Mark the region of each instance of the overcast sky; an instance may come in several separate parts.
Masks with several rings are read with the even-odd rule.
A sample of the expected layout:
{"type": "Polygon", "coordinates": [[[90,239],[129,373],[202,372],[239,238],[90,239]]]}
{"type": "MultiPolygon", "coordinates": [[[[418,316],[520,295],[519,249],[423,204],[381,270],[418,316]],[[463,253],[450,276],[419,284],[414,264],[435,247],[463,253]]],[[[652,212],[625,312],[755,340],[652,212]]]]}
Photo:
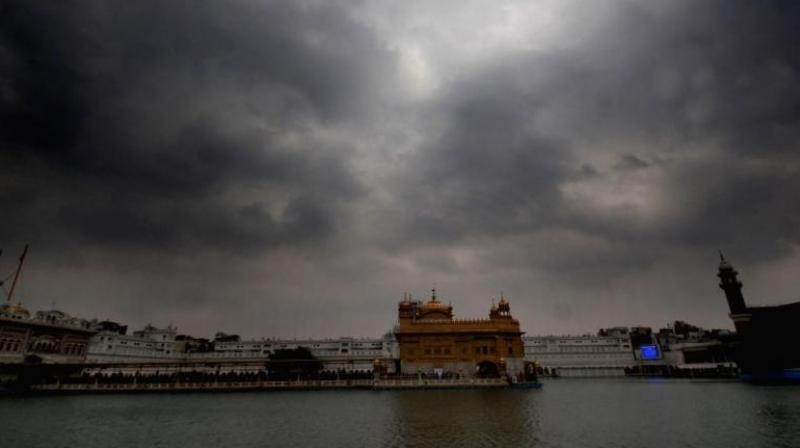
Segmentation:
{"type": "Polygon", "coordinates": [[[10,274],[25,243],[32,244],[17,297],[32,310],[54,307],[82,317],[119,320],[133,326],[174,324],[183,332],[205,337],[222,330],[250,337],[381,336],[396,320],[396,305],[406,291],[426,300],[433,286],[461,317],[483,317],[502,289],[527,334],[595,333],[599,327],[640,324],[660,327],[679,318],[705,327],[732,328],[715,276],[720,248],[739,271],[748,305],[798,301],[800,293],[800,3],[789,1],[361,1],[101,1],[67,2],[0,1],[0,248],[0,275],[10,274]]]}

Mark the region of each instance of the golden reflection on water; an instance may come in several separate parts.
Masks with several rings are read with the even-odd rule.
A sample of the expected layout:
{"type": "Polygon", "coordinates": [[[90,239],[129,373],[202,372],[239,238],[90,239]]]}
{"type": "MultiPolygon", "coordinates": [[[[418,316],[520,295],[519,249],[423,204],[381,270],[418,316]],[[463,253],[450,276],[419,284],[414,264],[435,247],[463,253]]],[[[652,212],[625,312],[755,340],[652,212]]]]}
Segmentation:
{"type": "Polygon", "coordinates": [[[405,391],[394,394],[392,401],[396,425],[395,429],[397,446],[418,447],[470,446],[535,446],[538,439],[540,421],[538,416],[539,408],[535,402],[537,390],[436,390],[432,391],[405,391]]]}

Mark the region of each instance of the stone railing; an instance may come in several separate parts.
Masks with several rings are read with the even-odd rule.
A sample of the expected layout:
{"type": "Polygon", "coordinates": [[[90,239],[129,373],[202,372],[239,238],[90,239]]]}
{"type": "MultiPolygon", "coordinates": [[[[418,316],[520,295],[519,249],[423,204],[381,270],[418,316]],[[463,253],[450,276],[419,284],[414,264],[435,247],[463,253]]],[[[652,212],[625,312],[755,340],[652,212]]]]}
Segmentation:
{"type": "Polygon", "coordinates": [[[476,388],[499,387],[507,387],[508,383],[505,379],[499,378],[466,378],[440,379],[419,378],[415,379],[383,379],[374,381],[374,389],[413,389],[417,388],[421,389],[430,388],[476,388]]]}
{"type": "Polygon", "coordinates": [[[31,386],[31,391],[42,393],[105,393],[128,392],[160,392],[205,391],[264,390],[300,390],[323,389],[375,389],[379,390],[400,389],[472,388],[486,388],[507,387],[508,383],[504,379],[496,378],[427,379],[421,378],[413,378],[393,379],[380,379],[328,380],[272,381],[212,382],[131,383],[117,384],[93,383],[67,384],[47,384],[31,386]]]}

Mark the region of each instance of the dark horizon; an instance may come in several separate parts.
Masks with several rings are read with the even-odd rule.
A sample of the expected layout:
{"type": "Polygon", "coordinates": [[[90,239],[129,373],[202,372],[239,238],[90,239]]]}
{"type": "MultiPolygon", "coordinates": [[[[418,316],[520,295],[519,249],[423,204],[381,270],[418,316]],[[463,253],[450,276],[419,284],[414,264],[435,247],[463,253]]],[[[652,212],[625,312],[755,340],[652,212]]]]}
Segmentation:
{"type": "Polygon", "coordinates": [[[396,321],[396,303],[409,291],[422,300],[434,286],[460,317],[483,317],[502,290],[527,334],[592,333],[603,327],[643,325],[658,328],[679,319],[707,328],[733,328],[716,274],[720,249],[740,273],[748,306],[798,301],[800,262],[800,156],[797,147],[800,135],[800,4],[795,2],[693,1],[523,2],[437,2],[251,1],[178,3],[81,1],[71,4],[0,1],[0,275],[12,272],[24,244],[32,246],[15,296],[32,310],[55,307],[80,317],[117,320],[131,327],[176,325],[184,334],[238,333],[247,338],[380,336],[396,321]]]}

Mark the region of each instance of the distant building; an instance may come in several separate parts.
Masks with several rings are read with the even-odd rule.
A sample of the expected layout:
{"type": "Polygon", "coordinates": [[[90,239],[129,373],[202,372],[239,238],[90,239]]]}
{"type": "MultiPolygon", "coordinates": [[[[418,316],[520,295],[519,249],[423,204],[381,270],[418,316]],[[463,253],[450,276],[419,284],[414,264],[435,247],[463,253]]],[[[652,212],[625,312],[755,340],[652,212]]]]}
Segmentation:
{"type": "Polygon", "coordinates": [[[598,332],[598,336],[605,337],[613,337],[626,339],[630,340],[630,329],[627,327],[613,327],[609,328],[601,329],[598,332]]]}
{"type": "Polygon", "coordinates": [[[213,358],[228,360],[265,360],[277,350],[292,350],[302,347],[306,348],[318,359],[322,362],[325,370],[364,371],[372,371],[376,362],[387,367],[389,373],[394,372],[393,360],[396,359],[396,344],[392,334],[387,334],[383,338],[367,339],[342,338],[332,339],[270,339],[243,341],[220,342],[215,339],[213,358]]]}
{"type": "Polygon", "coordinates": [[[81,318],[71,316],[68,314],[59,310],[52,309],[54,310],[37,311],[32,319],[32,320],[53,325],[58,325],[89,329],[93,329],[94,326],[92,322],[81,318]]]}
{"type": "Polygon", "coordinates": [[[85,359],[90,339],[95,333],[88,322],[74,318],[60,311],[38,312],[32,319],[29,311],[19,303],[14,305],[4,304],[0,306],[0,363],[12,364],[23,363],[56,363],[63,364],[82,363],[85,359]]]}
{"type": "Polygon", "coordinates": [[[21,303],[12,303],[13,295],[29,246],[26,245],[19,259],[19,263],[13,277],[13,281],[4,303],[0,307],[0,365],[12,366],[23,363],[30,364],[46,363],[51,364],[69,364],[82,362],[85,358],[90,337],[95,333],[91,327],[91,323],[85,320],[73,317],[63,312],[55,310],[37,312],[34,317],[21,303]]]}
{"type": "Polygon", "coordinates": [[[434,289],[429,302],[414,301],[407,295],[398,305],[399,321],[394,333],[398,341],[400,369],[403,374],[423,373],[429,375],[453,374],[468,377],[479,375],[489,376],[502,374],[517,375],[524,371],[524,352],[519,321],[511,316],[509,303],[502,295],[498,304],[491,307],[488,319],[453,319],[452,307],[438,300],[434,289]]]}
{"type": "Polygon", "coordinates": [[[601,329],[596,336],[544,336],[523,338],[525,345],[526,360],[534,362],[547,373],[565,377],[589,377],[635,375],[664,376],[691,376],[728,377],[737,370],[733,358],[732,345],[735,335],[727,330],[705,330],[682,321],[677,322],[654,333],[651,328],[642,326],[601,329]]]}
{"type": "MultiPolygon", "coordinates": [[[[276,350],[305,347],[322,362],[325,370],[371,371],[376,362],[387,367],[389,372],[393,372],[393,361],[396,357],[396,343],[391,332],[382,338],[368,339],[341,338],[335,339],[268,339],[243,341],[238,335],[218,333],[212,342],[207,339],[177,334],[177,329],[171,326],[163,329],[149,325],[129,335],[107,330],[96,334],[89,349],[87,363],[129,364],[133,363],[187,365],[206,362],[242,363],[242,369],[232,368],[232,370],[259,370],[276,350]]],[[[161,371],[169,370],[164,366],[161,371]]]]}
{"type": "Polygon", "coordinates": [[[635,327],[631,327],[629,332],[631,344],[634,351],[637,351],[643,346],[651,345],[656,343],[656,340],[650,327],[636,326],[635,327]]]}
{"type": "Polygon", "coordinates": [[[735,362],[734,343],[735,334],[727,330],[707,330],[687,323],[683,321],[676,321],[666,328],[660,329],[656,335],[656,339],[664,366],[668,368],[668,372],[677,369],[681,371],[689,370],[705,374],[709,374],[716,370],[722,371],[735,370],[737,367],[735,362]]]}
{"type": "Polygon", "coordinates": [[[241,341],[241,337],[236,334],[228,334],[220,332],[215,334],[214,341],[219,343],[236,342],[241,341]]]}
{"type": "Polygon", "coordinates": [[[183,353],[208,353],[214,351],[214,343],[208,339],[204,338],[198,338],[187,335],[180,334],[175,337],[176,345],[176,350],[183,353]]]}
{"type": "Polygon", "coordinates": [[[181,346],[185,345],[176,340],[177,328],[170,326],[164,329],[157,328],[148,324],[144,329],[134,332],[131,336],[117,331],[108,330],[97,333],[92,339],[86,361],[96,363],[119,362],[151,362],[179,360],[182,356],[181,346]]]}
{"type": "Polygon", "coordinates": [[[101,332],[115,333],[117,334],[126,335],[128,329],[127,325],[123,325],[112,321],[105,320],[95,323],[93,327],[96,331],[101,332]]]}
{"type": "Polygon", "coordinates": [[[0,306],[0,318],[10,320],[27,321],[31,319],[30,313],[21,303],[13,304],[9,303],[5,303],[0,306]]]}
{"type": "Polygon", "coordinates": [[[635,361],[627,328],[617,327],[610,332],[602,331],[596,336],[587,335],[583,336],[546,336],[524,337],[525,359],[535,363],[550,374],[566,377],[592,377],[625,376],[625,369],[634,365],[635,361]]]}

